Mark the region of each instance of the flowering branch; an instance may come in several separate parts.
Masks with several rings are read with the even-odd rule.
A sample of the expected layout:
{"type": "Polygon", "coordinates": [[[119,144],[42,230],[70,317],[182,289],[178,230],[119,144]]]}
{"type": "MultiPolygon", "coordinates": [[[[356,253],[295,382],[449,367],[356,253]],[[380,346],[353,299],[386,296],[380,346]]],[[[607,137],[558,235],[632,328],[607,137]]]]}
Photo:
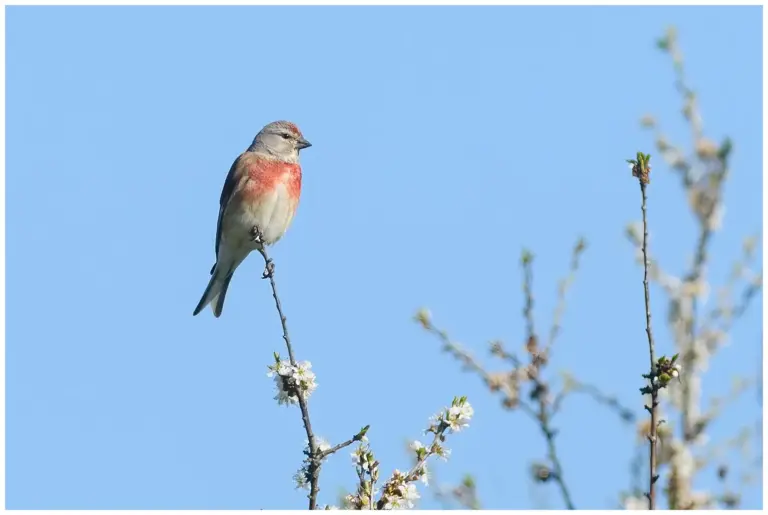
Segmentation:
{"type": "MultiPolygon", "coordinates": [[[[308,361],[298,365],[295,359],[288,331],[286,320],[277,291],[274,276],[274,264],[267,254],[266,246],[262,244],[257,248],[265,262],[265,269],[262,278],[269,279],[276,307],[280,320],[289,357],[289,363],[280,362],[279,354],[275,354],[276,366],[272,370],[276,375],[275,379],[278,384],[278,403],[282,397],[286,401],[294,401],[298,403],[307,437],[308,444],[307,455],[308,465],[306,470],[310,485],[309,504],[309,510],[315,510],[319,488],[319,475],[321,459],[319,455],[310,420],[307,398],[316,386],[313,373],[309,372],[311,365],[308,361]]],[[[263,236],[258,228],[253,227],[253,241],[258,242],[264,242],[263,236]]]]}
{"type": "Polygon", "coordinates": [[[428,458],[435,455],[447,460],[451,452],[440,445],[445,441],[447,432],[455,433],[460,432],[462,428],[468,427],[468,423],[475,411],[465,397],[458,397],[453,400],[451,407],[434,416],[431,424],[424,432],[434,434],[432,442],[428,447],[416,440],[410,445],[416,454],[416,463],[405,475],[396,469],[391,478],[383,487],[383,493],[377,504],[377,509],[387,509],[407,507],[413,507],[412,500],[419,498],[414,482],[421,479],[427,485],[428,479],[426,464],[428,458]]]}
{"type": "Polygon", "coordinates": [[[374,509],[376,492],[375,485],[379,477],[379,463],[376,459],[368,443],[361,443],[358,447],[351,455],[356,468],[359,481],[356,493],[348,495],[342,500],[346,508],[358,510],[367,509],[374,509]]]}
{"type": "Polygon", "coordinates": [[[475,411],[465,397],[456,397],[450,407],[446,408],[433,418],[432,422],[425,432],[435,434],[432,443],[427,447],[415,440],[410,447],[416,454],[416,463],[408,472],[404,473],[396,469],[390,479],[383,485],[379,499],[375,500],[378,491],[375,487],[379,477],[379,465],[369,444],[363,443],[351,454],[359,480],[356,493],[348,495],[342,500],[347,509],[393,509],[412,508],[416,499],[420,498],[415,483],[418,479],[428,486],[426,462],[430,456],[437,455],[447,460],[450,451],[442,447],[448,432],[455,433],[468,426],[475,411]]]}
{"type": "Polygon", "coordinates": [[[511,410],[519,407],[537,423],[547,443],[547,458],[550,465],[537,467],[535,477],[539,482],[554,480],[559,487],[563,501],[568,509],[576,509],[565,481],[555,442],[556,432],[551,425],[551,420],[556,411],[553,407],[549,384],[543,377],[541,372],[548,362],[553,343],[560,331],[560,324],[565,308],[565,297],[579,267],[580,258],[587,245],[583,238],[579,238],[574,246],[568,276],[559,283],[557,304],[547,341],[542,349],[535,329],[534,316],[532,254],[525,249],[522,254],[524,305],[523,314],[526,330],[525,349],[530,361],[524,363],[513,353],[506,351],[500,341],[491,342],[491,354],[509,363],[513,367],[509,372],[490,373],[458,344],[452,341],[446,332],[433,325],[429,311],[421,308],[414,318],[424,329],[438,337],[443,342],[443,349],[464,364],[464,368],[477,373],[483,380],[491,392],[497,392],[503,395],[503,406],[511,410]],[[530,402],[522,397],[521,390],[524,384],[532,385],[527,396],[530,402]]]}

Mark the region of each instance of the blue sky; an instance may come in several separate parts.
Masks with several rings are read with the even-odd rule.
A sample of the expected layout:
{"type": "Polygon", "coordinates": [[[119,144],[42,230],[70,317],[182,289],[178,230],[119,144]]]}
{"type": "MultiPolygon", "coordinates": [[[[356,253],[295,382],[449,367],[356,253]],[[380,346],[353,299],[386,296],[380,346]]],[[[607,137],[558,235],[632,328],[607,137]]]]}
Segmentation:
{"type": "MultiPolygon", "coordinates": [[[[668,24],[677,24],[691,81],[698,88],[708,136],[735,140],[732,179],[727,188],[725,228],[712,243],[714,282],[725,279],[746,235],[761,232],[761,8],[344,8],[340,7],[98,8],[9,7],[7,11],[7,200],[6,491],[8,508],[256,509],[304,507],[305,496],[290,481],[301,461],[304,436],[297,410],[277,406],[267,368],[274,350],[284,352],[280,327],[258,255],[252,256],[236,273],[222,317],[190,315],[209,278],[220,189],[230,164],[264,124],[280,118],[295,121],[314,146],[303,154],[304,186],[300,208],[288,235],[272,250],[280,291],[298,358],[311,361],[320,385],[309,403],[316,433],[338,443],[366,424],[384,474],[409,465],[403,443],[419,436],[429,417],[455,395],[467,394],[476,411],[471,428],[448,440],[453,459],[436,467],[439,481],[454,481],[473,471],[486,508],[561,507],[554,487],[530,486],[528,464],[544,456],[545,446],[533,424],[521,413],[504,412],[476,378],[462,372],[410,318],[418,306],[428,305],[438,323],[485,360],[487,341],[499,337],[516,347],[524,335],[518,257],[523,246],[534,250],[538,325],[547,327],[574,240],[582,234],[590,241],[566,311],[552,369],[567,368],[640,409],[641,374],[647,365],[640,271],[622,230],[639,216],[639,194],[624,161],[638,150],[654,151],[652,137],[637,122],[648,111],[658,115],[672,141],[689,142],[669,60],[653,46],[668,24]]],[[[587,399],[574,397],[557,421],[561,458],[577,507],[610,508],[627,485],[634,432],[587,399]]],[[[672,273],[683,270],[694,246],[694,226],[676,179],[659,162],[649,191],[653,249],[672,273]]],[[[759,299],[733,332],[733,344],[711,365],[704,396],[727,391],[734,372],[752,373],[760,354],[762,305],[759,299]]],[[[751,391],[710,432],[711,439],[726,438],[759,418],[760,405],[751,391]]],[[[332,458],[323,470],[321,503],[335,503],[339,489],[355,483],[347,452],[332,458]]],[[[655,295],[654,313],[661,351],[672,350],[660,295],[655,295]]],[[[744,507],[759,508],[763,492],[752,486],[745,493],[744,507]]],[[[701,489],[714,485],[713,473],[701,476],[701,489]]],[[[440,506],[424,492],[423,508],[440,506]]]]}

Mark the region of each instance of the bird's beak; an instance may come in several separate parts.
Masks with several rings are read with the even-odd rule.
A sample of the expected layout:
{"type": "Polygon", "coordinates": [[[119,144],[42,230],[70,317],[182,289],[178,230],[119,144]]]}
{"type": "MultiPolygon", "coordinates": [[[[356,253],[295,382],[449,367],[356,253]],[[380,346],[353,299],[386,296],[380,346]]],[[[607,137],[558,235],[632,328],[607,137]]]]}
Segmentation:
{"type": "Polygon", "coordinates": [[[313,146],[310,142],[303,138],[302,138],[298,140],[297,148],[300,150],[313,146]]]}

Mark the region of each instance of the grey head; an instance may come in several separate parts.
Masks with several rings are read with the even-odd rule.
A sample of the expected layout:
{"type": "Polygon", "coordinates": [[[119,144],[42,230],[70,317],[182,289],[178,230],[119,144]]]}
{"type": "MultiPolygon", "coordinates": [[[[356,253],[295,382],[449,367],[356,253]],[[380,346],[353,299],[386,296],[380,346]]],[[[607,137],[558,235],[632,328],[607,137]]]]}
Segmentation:
{"type": "Polygon", "coordinates": [[[298,162],[299,151],[306,148],[310,147],[311,143],[305,139],[298,127],[292,122],[280,120],[267,124],[255,137],[248,151],[266,153],[289,162],[298,162]]]}

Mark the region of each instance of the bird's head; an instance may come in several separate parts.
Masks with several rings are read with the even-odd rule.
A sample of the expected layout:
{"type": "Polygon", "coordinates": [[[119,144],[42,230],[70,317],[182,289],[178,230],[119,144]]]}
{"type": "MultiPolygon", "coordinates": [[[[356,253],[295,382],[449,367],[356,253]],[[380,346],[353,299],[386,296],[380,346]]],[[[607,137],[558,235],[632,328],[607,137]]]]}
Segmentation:
{"type": "Polygon", "coordinates": [[[266,125],[255,137],[249,150],[265,152],[287,161],[297,161],[300,150],[310,147],[311,143],[305,139],[298,127],[293,123],[286,121],[276,121],[266,125]]]}

